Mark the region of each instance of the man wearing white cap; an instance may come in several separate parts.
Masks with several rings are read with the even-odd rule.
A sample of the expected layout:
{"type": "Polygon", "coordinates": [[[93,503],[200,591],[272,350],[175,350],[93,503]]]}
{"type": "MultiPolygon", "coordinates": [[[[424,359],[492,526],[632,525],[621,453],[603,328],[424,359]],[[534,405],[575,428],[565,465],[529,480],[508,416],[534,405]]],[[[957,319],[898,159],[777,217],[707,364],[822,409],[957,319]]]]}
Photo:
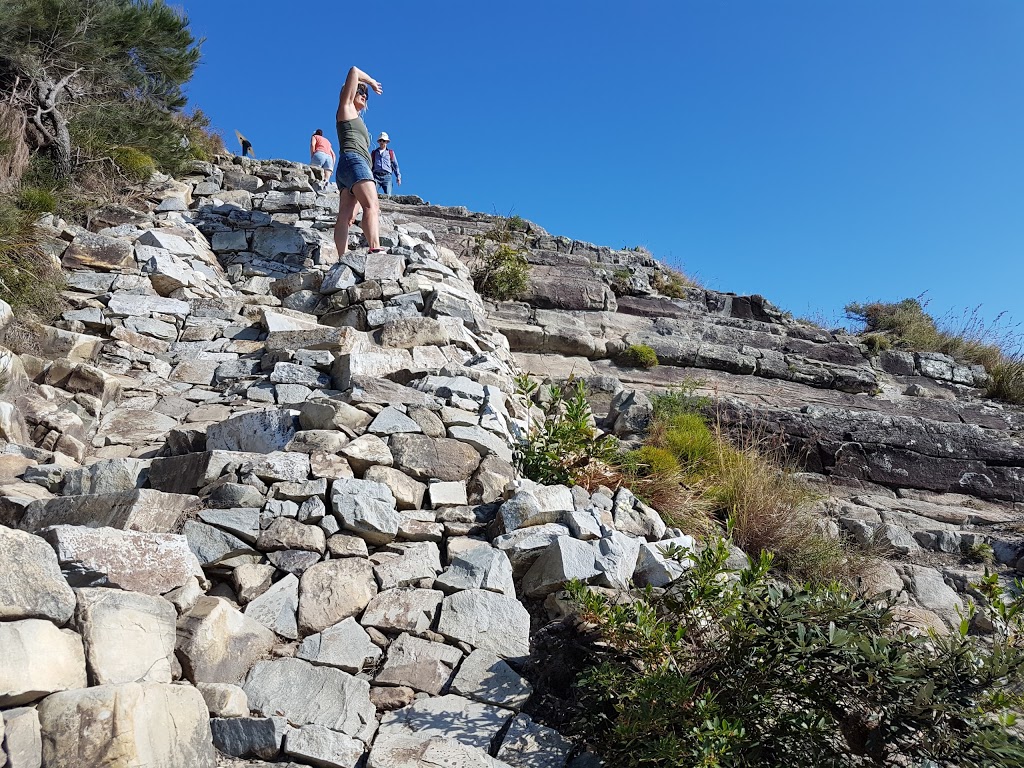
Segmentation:
{"type": "Polygon", "coordinates": [[[402,183],[400,171],[394,151],[388,147],[390,140],[387,132],[381,132],[378,138],[378,148],[371,153],[372,163],[372,172],[379,192],[390,196],[392,192],[392,176],[394,175],[398,185],[402,183]]]}

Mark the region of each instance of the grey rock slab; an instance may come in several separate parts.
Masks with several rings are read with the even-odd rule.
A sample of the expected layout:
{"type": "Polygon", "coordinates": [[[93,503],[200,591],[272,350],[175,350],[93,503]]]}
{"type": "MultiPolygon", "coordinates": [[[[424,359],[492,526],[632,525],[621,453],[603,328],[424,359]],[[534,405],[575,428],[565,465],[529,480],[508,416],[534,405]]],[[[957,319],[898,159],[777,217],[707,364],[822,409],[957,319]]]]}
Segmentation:
{"type": "Polygon", "coordinates": [[[0,648],[4,649],[0,657],[0,707],[10,707],[32,702],[58,691],[85,687],[87,682],[84,649],[81,637],[75,632],[60,629],[50,622],[42,619],[26,619],[18,621],[0,622],[0,648]]]}
{"type": "Polygon", "coordinates": [[[200,500],[195,496],[169,493],[148,489],[139,489],[120,493],[62,497],[29,503],[20,527],[33,532],[52,525],[83,525],[91,527],[108,527],[158,533],[165,533],[175,530],[185,515],[200,508],[200,500]]]}
{"type": "Polygon", "coordinates": [[[507,768],[506,764],[491,757],[485,749],[469,746],[453,739],[415,735],[395,734],[386,739],[379,738],[375,741],[367,762],[367,768],[507,768]]]}
{"type": "Polygon", "coordinates": [[[146,460],[127,458],[98,461],[87,467],[82,467],[65,472],[62,495],[75,495],[113,493],[131,490],[142,486],[146,482],[150,462],[146,460]]]}
{"type": "Polygon", "coordinates": [[[663,587],[678,577],[689,565],[686,561],[680,562],[674,559],[666,558],[664,553],[668,547],[674,545],[686,550],[694,550],[696,541],[691,537],[685,535],[654,543],[645,542],[641,544],[634,577],[638,585],[644,586],[663,587]]]}
{"type": "Polygon", "coordinates": [[[83,587],[110,587],[154,595],[161,595],[184,585],[194,576],[202,576],[200,563],[190,548],[188,540],[184,535],[120,530],[106,527],[98,528],[60,525],[45,529],[41,535],[53,547],[60,565],[72,585],[83,587]]]}
{"type": "Polygon", "coordinates": [[[514,768],[564,768],[574,747],[573,743],[554,730],[533,722],[528,715],[520,714],[515,717],[505,734],[497,754],[498,758],[514,768]]]}
{"type": "Polygon", "coordinates": [[[249,713],[248,699],[243,689],[238,685],[219,683],[200,683],[195,686],[202,695],[212,717],[230,718],[239,717],[247,717],[249,713]]]}
{"type": "Polygon", "coordinates": [[[330,377],[317,371],[313,368],[303,365],[285,362],[279,362],[275,366],[270,378],[271,383],[282,385],[302,385],[313,389],[330,387],[330,377]]]}
{"type": "Polygon", "coordinates": [[[294,725],[301,726],[307,724],[321,725],[366,742],[373,736],[377,725],[375,710],[369,698],[369,684],[340,670],[322,666],[316,666],[300,659],[284,658],[279,660],[258,662],[251,670],[244,686],[253,710],[265,716],[280,714],[294,725]]]}
{"type": "Polygon", "coordinates": [[[324,430],[328,429],[347,430],[353,433],[362,432],[370,423],[372,418],[368,413],[340,400],[321,398],[316,398],[302,403],[299,420],[303,430],[324,430]]]}
{"type": "Polygon", "coordinates": [[[512,567],[508,557],[503,551],[486,546],[477,547],[453,557],[450,564],[440,576],[435,579],[434,586],[448,593],[469,589],[484,589],[515,597],[512,567]]]}
{"type": "Polygon", "coordinates": [[[964,611],[963,602],[954,589],[946,584],[941,574],[933,568],[908,564],[900,567],[900,573],[906,588],[922,606],[938,615],[949,627],[957,627],[964,611]]]}
{"type": "Polygon", "coordinates": [[[184,317],[190,313],[191,309],[190,304],[186,301],[155,296],[146,296],[119,292],[113,295],[107,305],[108,312],[116,316],[129,317],[143,317],[153,314],[170,315],[184,317]]]}
{"type": "Polygon", "coordinates": [[[448,438],[431,438],[424,435],[412,434],[395,434],[390,437],[389,443],[394,459],[394,466],[418,480],[461,481],[468,480],[480,464],[481,456],[473,447],[460,441],[448,438]]]}
{"type": "Polygon", "coordinates": [[[294,574],[290,573],[273,585],[264,593],[247,604],[244,611],[247,617],[261,624],[282,637],[293,640],[299,638],[297,620],[299,580],[294,574]]]}
{"type": "Polygon", "coordinates": [[[370,468],[374,466],[391,466],[393,462],[393,456],[386,443],[381,437],[373,434],[364,434],[351,441],[341,451],[354,471],[358,474],[363,474],[370,468]]]}
{"type": "Polygon", "coordinates": [[[448,428],[447,433],[449,437],[468,444],[477,450],[482,456],[494,455],[506,462],[512,462],[513,458],[512,449],[506,441],[494,433],[479,426],[454,426],[448,428]]]}
{"type": "Polygon", "coordinates": [[[185,523],[182,529],[191,551],[203,566],[215,564],[239,554],[256,553],[251,544],[219,528],[196,521],[190,520],[185,523]]]}
{"type": "Polygon", "coordinates": [[[38,708],[43,737],[43,763],[49,768],[81,768],[85,766],[121,766],[137,768],[215,768],[216,764],[207,708],[201,694],[190,686],[149,683],[128,683],[61,692],[47,697],[38,708]]]}
{"type": "Polygon", "coordinates": [[[456,593],[445,598],[442,604],[437,629],[439,633],[452,640],[465,642],[474,648],[484,648],[504,658],[522,658],[529,654],[530,615],[516,598],[481,589],[472,589],[456,593]]]}
{"type": "Polygon", "coordinates": [[[449,506],[464,506],[468,504],[467,484],[463,481],[454,481],[450,482],[432,482],[429,487],[430,504],[434,509],[449,506]]]}
{"type": "Polygon", "coordinates": [[[310,473],[310,457],[304,453],[278,452],[264,454],[228,451],[205,451],[180,456],[160,457],[154,459],[150,472],[150,482],[153,487],[168,492],[189,492],[198,491],[218,479],[227,465],[244,465],[264,482],[289,481],[305,481],[310,473]]]}
{"type": "Polygon", "coordinates": [[[373,545],[380,545],[393,541],[397,533],[401,518],[396,508],[396,501],[389,488],[383,484],[365,480],[353,479],[340,479],[333,483],[331,493],[331,507],[334,515],[344,530],[351,531],[373,545]]]}
{"type": "Polygon", "coordinates": [[[495,547],[506,552],[513,567],[514,573],[518,579],[529,569],[537,558],[556,538],[572,535],[566,526],[556,523],[549,523],[517,529],[495,538],[493,543],[495,547]]]}
{"type": "Polygon", "coordinates": [[[143,443],[160,442],[164,440],[168,432],[178,426],[176,420],[160,413],[141,410],[118,409],[104,416],[100,424],[99,431],[107,445],[121,445],[136,446],[143,443]]]}
{"type": "Polygon", "coordinates": [[[476,649],[462,663],[451,685],[451,691],[482,702],[516,710],[521,709],[532,694],[532,686],[505,662],[489,651],[476,649]]]}
{"type": "Polygon", "coordinates": [[[595,581],[599,585],[617,589],[626,589],[632,580],[640,553],[641,541],[614,530],[610,535],[596,542],[596,568],[600,573],[595,581]]]}
{"type": "Polygon", "coordinates": [[[388,487],[394,496],[397,510],[417,510],[421,509],[427,489],[426,485],[413,479],[401,471],[390,467],[375,465],[367,469],[363,476],[364,480],[380,483],[388,487]]]}
{"type": "Polygon", "coordinates": [[[323,554],[326,550],[326,537],[324,531],[316,525],[307,524],[287,517],[278,517],[272,521],[266,529],[261,532],[255,547],[262,552],[297,549],[323,554]]]}
{"type": "Polygon", "coordinates": [[[170,683],[172,679],[172,662],[175,646],[177,613],[173,605],[161,597],[113,589],[86,588],[77,590],[76,624],[84,642],[88,671],[92,684],[101,685],[140,682],[170,683]]]}
{"type": "Polygon", "coordinates": [[[522,580],[522,589],[526,595],[533,598],[540,598],[560,590],[568,581],[577,580],[585,583],[598,575],[599,571],[596,564],[596,550],[592,543],[580,541],[569,537],[559,537],[552,542],[537,559],[522,580]]]}
{"type": "Polygon", "coordinates": [[[317,665],[336,667],[352,674],[359,672],[365,668],[374,667],[382,655],[381,649],[371,641],[370,637],[352,616],[342,621],[304,639],[297,649],[296,656],[317,665]]]}
{"type": "Polygon", "coordinates": [[[368,431],[374,434],[385,436],[397,433],[418,433],[422,432],[419,424],[403,412],[392,406],[388,406],[377,415],[368,427],[368,431]]]}
{"type": "Polygon", "coordinates": [[[207,429],[206,448],[211,451],[221,450],[260,453],[268,453],[284,450],[296,433],[293,416],[285,410],[268,410],[244,413],[222,422],[210,425],[207,429]]]}
{"type": "Polygon", "coordinates": [[[201,596],[189,613],[180,620],[177,635],[177,652],[185,676],[194,683],[204,682],[217,683],[238,683],[256,660],[268,654],[276,641],[273,633],[263,625],[246,616],[224,599],[211,596],[201,596]]]}
{"type": "MultiPolygon", "coordinates": [[[[199,519],[203,522],[223,530],[249,544],[255,544],[260,534],[260,511],[258,507],[239,506],[214,509],[204,509],[199,512],[199,519]]],[[[264,496],[250,486],[227,484],[232,486],[230,490],[238,492],[228,494],[228,501],[253,501],[262,505],[264,496]]]]}
{"type": "Polygon", "coordinates": [[[445,595],[441,591],[408,587],[391,589],[377,594],[369,603],[360,620],[363,627],[372,627],[385,632],[406,632],[421,634],[432,628],[445,595]]]}
{"type": "Polygon", "coordinates": [[[319,768],[354,768],[362,758],[365,748],[363,742],[320,725],[308,725],[290,731],[285,738],[283,750],[287,756],[296,758],[319,768]]]}
{"type": "Polygon", "coordinates": [[[384,590],[396,587],[411,585],[423,579],[432,579],[442,570],[439,546],[434,541],[401,543],[392,544],[370,557],[375,564],[373,571],[380,589],[384,590]]]}
{"type": "Polygon", "coordinates": [[[461,651],[449,645],[431,641],[408,634],[402,634],[388,646],[387,658],[382,668],[375,677],[375,683],[387,685],[406,686],[433,695],[438,695],[447,685],[463,656],[461,651]]]}
{"type": "Polygon", "coordinates": [[[271,717],[257,718],[244,716],[235,718],[211,718],[210,723],[213,744],[219,752],[235,757],[251,757],[272,760],[280,754],[285,735],[289,727],[286,719],[282,717],[271,717]]]}
{"type": "Polygon", "coordinates": [[[511,711],[450,694],[444,696],[422,699],[404,708],[384,714],[377,738],[384,743],[397,736],[443,737],[453,739],[463,744],[487,751],[493,740],[515,714],[511,711]]]}
{"type": "Polygon", "coordinates": [[[3,711],[0,715],[0,734],[2,734],[3,749],[0,749],[0,761],[4,761],[6,752],[6,764],[0,762],[0,768],[40,768],[42,761],[42,749],[41,728],[37,710],[32,707],[22,707],[3,711]]]}
{"type": "Polygon", "coordinates": [[[49,619],[58,625],[64,625],[72,616],[76,603],[75,596],[61,572],[57,556],[45,540],[28,533],[0,526],[0,562],[3,566],[0,570],[0,620],[6,621],[29,618],[49,619]]]}
{"type": "Polygon", "coordinates": [[[347,618],[356,616],[361,613],[378,591],[372,566],[369,561],[359,558],[351,557],[330,560],[311,566],[302,575],[299,587],[298,622],[302,635],[322,632],[347,618]]]}
{"type": "Polygon", "coordinates": [[[516,492],[513,496],[503,503],[499,509],[498,518],[501,528],[506,534],[525,528],[559,522],[561,514],[558,510],[546,509],[542,508],[539,500],[534,492],[528,489],[524,489],[516,492]]]}

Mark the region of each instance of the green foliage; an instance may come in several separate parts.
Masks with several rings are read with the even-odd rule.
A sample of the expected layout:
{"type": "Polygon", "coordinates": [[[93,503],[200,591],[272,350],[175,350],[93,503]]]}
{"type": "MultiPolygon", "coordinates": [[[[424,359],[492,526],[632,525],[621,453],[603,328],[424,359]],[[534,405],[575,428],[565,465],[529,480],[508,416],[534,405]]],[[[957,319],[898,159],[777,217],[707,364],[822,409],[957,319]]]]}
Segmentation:
{"type": "Polygon", "coordinates": [[[678,473],[680,469],[678,461],[674,453],[666,448],[645,445],[638,449],[632,450],[623,455],[621,462],[623,470],[639,477],[647,477],[661,474],[678,473]]]}
{"type": "Polygon", "coordinates": [[[590,648],[592,665],[579,679],[576,730],[608,764],[623,768],[798,766],[920,766],[926,759],[943,766],[1024,765],[1024,743],[1010,731],[1024,678],[1021,599],[1003,602],[994,576],[978,587],[990,597],[995,634],[990,647],[961,631],[948,637],[913,635],[895,623],[890,604],[864,601],[836,585],[783,585],[768,579],[772,556],[762,554],[749,569],[737,573],[726,569],[727,547],[717,539],[697,554],[665,553],[690,566],[668,590],[647,591],[630,602],[613,602],[575,582],[569,592],[601,636],[590,648]]]}
{"type": "Polygon", "coordinates": [[[619,363],[626,366],[646,369],[657,366],[659,363],[657,355],[654,349],[648,345],[640,344],[635,344],[627,347],[622,353],[619,358],[619,363]]]}
{"type": "Polygon", "coordinates": [[[528,232],[528,226],[524,219],[517,215],[513,215],[507,219],[507,223],[508,229],[514,232],[519,231],[524,232],[528,232]]]}
{"type": "Polygon", "coordinates": [[[618,267],[612,273],[610,283],[613,292],[618,296],[627,295],[630,291],[630,282],[632,278],[632,273],[628,268],[622,267],[618,267]]]}
{"type": "Polygon", "coordinates": [[[711,406],[712,402],[710,398],[696,394],[696,390],[701,386],[702,382],[694,379],[688,379],[675,387],[651,398],[655,420],[666,420],[682,414],[699,414],[704,412],[711,406]]]}
{"type": "Polygon", "coordinates": [[[525,256],[525,249],[513,244],[517,238],[516,231],[522,219],[514,217],[508,219],[500,219],[487,231],[472,238],[468,243],[464,255],[470,262],[475,289],[482,295],[497,301],[513,300],[521,295],[527,287],[530,268],[525,256]]]}
{"type": "Polygon", "coordinates": [[[181,141],[188,133],[176,122],[186,102],[184,88],[199,61],[199,45],[191,33],[186,16],[162,0],[0,0],[0,83],[34,124],[26,137],[55,160],[55,176],[65,180],[83,160],[93,169],[96,162],[106,159],[129,176],[141,174],[137,156],[122,157],[126,167],[120,167],[115,153],[125,147],[152,158],[157,167],[173,172],[190,158],[189,143],[181,141]]]}
{"type": "Polygon", "coordinates": [[[617,440],[609,435],[598,436],[597,431],[591,424],[593,418],[586,396],[585,385],[581,380],[561,386],[553,385],[548,389],[543,421],[532,429],[526,441],[520,445],[516,453],[516,462],[520,471],[530,479],[543,484],[574,484],[592,460],[611,461],[617,452],[617,440]]]}
{"type": "Polygon", "coordinates": [[[970,546],[964,545],[962,548],[963,557],[970,562],[988,564],[993,563],[995,558],[993,548],[988,544],[984,542],[976,542],[970,546]]]}

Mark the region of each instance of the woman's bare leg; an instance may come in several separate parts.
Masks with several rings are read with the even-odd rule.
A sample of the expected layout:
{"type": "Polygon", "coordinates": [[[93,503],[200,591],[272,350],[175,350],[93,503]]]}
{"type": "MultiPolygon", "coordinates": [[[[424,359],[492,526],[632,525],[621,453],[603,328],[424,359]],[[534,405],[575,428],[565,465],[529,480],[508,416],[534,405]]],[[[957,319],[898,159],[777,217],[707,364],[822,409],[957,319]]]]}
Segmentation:
{"type": "Polygon", "coordinates": [[[339,209],[334,228],[334,239],[339,256],[345,253],[348,248],[348,238],[350,227],[354,219],[354,212],[358,202],[348,189],[343,189],[340,194],[339,209]]]}
{"type": "Polygon", "coordinates": [[[361,181],[353,185],[352,192],[363,208],[362,226],[363,232],[371,250],[380,248],[379,235],[379,203],[375,184],[371,181],[361,181]]]}

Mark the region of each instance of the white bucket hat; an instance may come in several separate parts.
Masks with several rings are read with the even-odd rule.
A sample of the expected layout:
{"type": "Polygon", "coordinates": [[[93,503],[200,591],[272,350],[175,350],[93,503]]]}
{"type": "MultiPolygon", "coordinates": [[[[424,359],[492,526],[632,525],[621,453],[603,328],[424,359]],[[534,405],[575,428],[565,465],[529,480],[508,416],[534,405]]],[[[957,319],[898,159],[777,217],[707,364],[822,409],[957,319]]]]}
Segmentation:
{"type": "Polygon", "coordinates": [[[389,136],[386,132],[381,132],[377,139],[378,141],[383,140],[387,142],[389,142],[390,141],[389,136]]]}

